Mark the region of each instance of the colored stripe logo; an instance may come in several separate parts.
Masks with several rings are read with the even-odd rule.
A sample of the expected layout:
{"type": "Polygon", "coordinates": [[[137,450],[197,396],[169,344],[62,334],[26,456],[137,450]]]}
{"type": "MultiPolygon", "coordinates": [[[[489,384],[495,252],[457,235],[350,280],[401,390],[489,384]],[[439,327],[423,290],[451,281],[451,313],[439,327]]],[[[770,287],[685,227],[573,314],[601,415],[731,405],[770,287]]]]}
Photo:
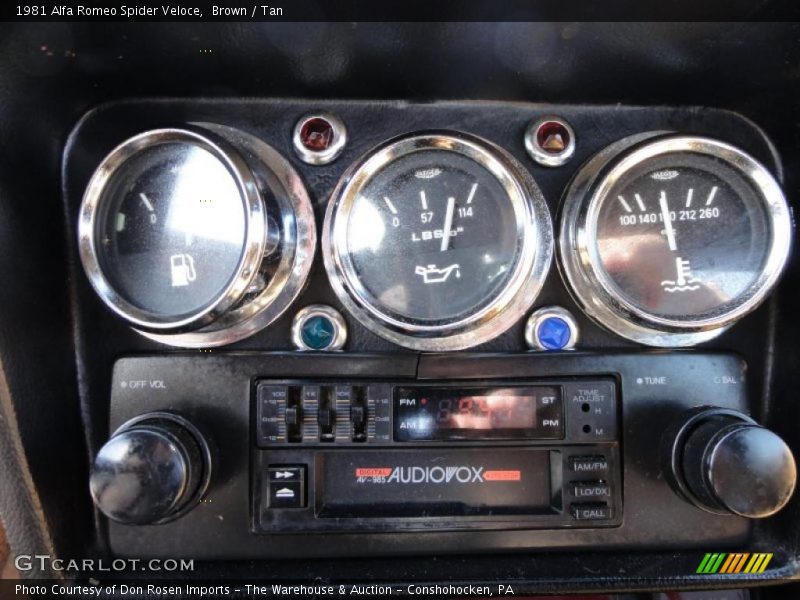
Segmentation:
{"type": "Polygon", "coordinates": [[[355,473],[356,477],[386,477],[390,476],[392,472],[392,468],[356,468],[355,473]]]}
{"type": "Polygon", "coordinates": [[[518,470],[493,470],[491,471],[486,471],[483,476],[485,481],[521,481],[521,472],[518,470]]]}
{"type": "Polygon", "coordinates": [[[706,553],[696,571],[699,574],[736,574],[743,573],[752,574],[763,573],[773,557],[773,553],[706,553]]]}

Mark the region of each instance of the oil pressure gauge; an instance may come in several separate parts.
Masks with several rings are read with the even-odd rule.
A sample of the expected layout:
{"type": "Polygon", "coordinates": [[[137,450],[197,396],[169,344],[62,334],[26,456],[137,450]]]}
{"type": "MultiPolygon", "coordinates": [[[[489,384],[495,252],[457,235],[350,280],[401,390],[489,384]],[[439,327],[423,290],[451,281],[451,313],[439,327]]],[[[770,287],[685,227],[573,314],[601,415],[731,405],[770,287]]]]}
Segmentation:
{"type": "Polygon", "coordinates": [[[710,339],[758,306],[774,286],[786,262],[790,248],[791,224],[787,204],[779,185],[762,164],[735,147],[709,138],[647,133],[622,140],[590,160],[576,176],[567,194],[562,211],[560,250],[561,263],[575,295],[588,314],[623,337],[655,346],[686,346],[710,339]]]}
{"type": "Polygon", "coordinates": [[[310,201],[298,176],[286,161],[262,141],[231,128],[206,124],[148,131],[125,141],[106,157],[91,178],[82,203],[79,226],[80,255],[88,277],[104,303],[144,334],[167,344],[189,347],[212,346],[231,342],[256,332],[280,315],[299,292],[310,269],[316,237],[310,201]]]}
{"type": "Polygon", "coordinates": [[[345,174],[328,205],[323,234],[324,259],[329,278],[342,303],[366,326],[391,341],[417,350],[454,350],[473,346],[502,333],[521,317],[535,299],[549,267],[552,253],[552,226],[542,194],[530,175],[506,152],[484,140],[457,132],[417,133],[392,140],[368,153],[345,174]]]}

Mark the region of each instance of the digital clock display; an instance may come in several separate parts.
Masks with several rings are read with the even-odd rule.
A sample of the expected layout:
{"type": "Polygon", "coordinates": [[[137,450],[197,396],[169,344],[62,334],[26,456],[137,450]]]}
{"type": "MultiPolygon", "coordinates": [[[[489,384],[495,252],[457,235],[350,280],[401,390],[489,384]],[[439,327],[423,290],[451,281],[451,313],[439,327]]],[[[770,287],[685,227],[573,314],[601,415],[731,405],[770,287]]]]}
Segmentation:
{"type": "Polygon", "coordinates": [[[400,441],[422,440],[499,439],[557,439],[563,436],[562,409],[560,388],[551,386],[459,388],[441,387],[400,387],[395,389],[395,440],[400,441]]]}

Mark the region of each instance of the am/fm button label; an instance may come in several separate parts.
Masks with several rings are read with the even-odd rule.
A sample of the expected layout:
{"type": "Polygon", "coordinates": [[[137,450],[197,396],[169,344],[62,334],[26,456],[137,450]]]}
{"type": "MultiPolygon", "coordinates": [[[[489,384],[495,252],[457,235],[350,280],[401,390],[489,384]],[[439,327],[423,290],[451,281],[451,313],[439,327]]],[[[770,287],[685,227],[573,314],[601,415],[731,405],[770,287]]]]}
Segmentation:
{"type": "Polygon", "coordinates": [[[587,456],[573,456],[569,458],[569,467],[572,472],[579,473],[602,473],[608,471],[608,462],[604,455],[589,455],[587,456]]]}

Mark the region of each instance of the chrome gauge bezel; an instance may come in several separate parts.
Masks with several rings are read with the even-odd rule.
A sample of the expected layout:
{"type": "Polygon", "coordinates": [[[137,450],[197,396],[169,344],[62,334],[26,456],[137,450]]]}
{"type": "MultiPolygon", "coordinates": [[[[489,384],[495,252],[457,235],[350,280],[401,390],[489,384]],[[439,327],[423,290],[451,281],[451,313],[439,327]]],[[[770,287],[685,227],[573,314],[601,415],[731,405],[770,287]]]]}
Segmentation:
{"type": "Polygon", "coordinates": [[[313,206],[301,178],[288,161],[259,138],[231,127],[207,123],[195,123],[184,127],[148,131],[126,141],[109,154],[94,174],[85,194],[79,219],[79,249],[86,273],[99,296],[113,311],[126,320],[142,335],[166,345],[187,348],[205,348],[229,344],[250,336],[267,326],[283,314],[302,291],[312,267],[317,237],[313,206]],[[247,209],[245,251],[237,269],[235,281],[210,311],[179,322],[153,323],[117,295],[101,271],[94,243],[94,232],[97,222],[98,203],[102,200],[102,188],[116,169],[135,152],[159,140],[184,141],[211,145],[203,146],[233,168],[247,209]],[[261,290],[253,291],[253,285],[266,259],[273,260],[272,275],[261,290]],[[267,193],[270,197],[270,210],[264,198],[267,193]]]}
{"type": "Polygon", "coordinates": [[[472,347],[497,337],[520,319],[535,300],[543,284],[551,263],[553,251],[552,223],[544,197],[530,174],[508,152],[481,138],[460,132],[437,131],[412,133],[393,139],[370,151],[347,170],[334,191],[327,208],[322,237],[323,259],[332,286],[341,303],[368,329],[390,341],[405,347],[422,351],[452,351],[472,347]],[[396,318],[375,305],[357,275],[348,248],[348,222],[354,203],[360,192],[373,177],[393,160],[424,149],[454,152],[471,159],[490,172],[499,181],[511,200],[515,215],[518,240],[522,241],[516,255],[513,272],[503,289],[486,305],[474,313],[455,321],[434,325],[396,318]]]}
{"type": "Polygon", "coordinates": [[[90,179],[81,205],[78,228],[79,252],[86,274],[99,297],[111,310],[142,331],[178,333],[208,325],[238,302],[250,285],[257,272],[251,266],[263,254],[268,226],[263,202],[254,176],[246,161],[228,141],[212,132],[191,127],[157,129],[144,132],[125,141],[112,150],[103,160],[90,179]],[[170,143],[190,144],[208,152],[221,162],[236,182],[243,208],[245,231],[241,254],[235,270],[226,288],[208,305],[181,318],[164,317],[142,309],[129,302],[116,291],[102,269],[96,238],[108,184],[125,164],[138,153],[158,145],[170,143]]]}
{"type": "Polygon", "coordinates": [[[788,206],[779,184],[765,167],[751,156],[729,144],[706,137],[653,132],[629,137],[612,144],[586,163],[570,184],[561,208],[559,250],[559,264],[576,299],[588,315],[613,332],[637,342],[658,347],[677,347],[694,345],[718,336],[736,321],[754,310],[773,289],[788,259],[791,243],[792,222],[788,206]],[[599,212],[608,193],[623,175],[644,162],[656,157],[676,153],[692,153],[712,157],[737,170],[761,198],[770,233],[769,248],[761,273],[744,292],[733,301],[699,317],[669,318],[649,313],[629,301],[621,294],[602,265],[596,240],[599,212]]]}

